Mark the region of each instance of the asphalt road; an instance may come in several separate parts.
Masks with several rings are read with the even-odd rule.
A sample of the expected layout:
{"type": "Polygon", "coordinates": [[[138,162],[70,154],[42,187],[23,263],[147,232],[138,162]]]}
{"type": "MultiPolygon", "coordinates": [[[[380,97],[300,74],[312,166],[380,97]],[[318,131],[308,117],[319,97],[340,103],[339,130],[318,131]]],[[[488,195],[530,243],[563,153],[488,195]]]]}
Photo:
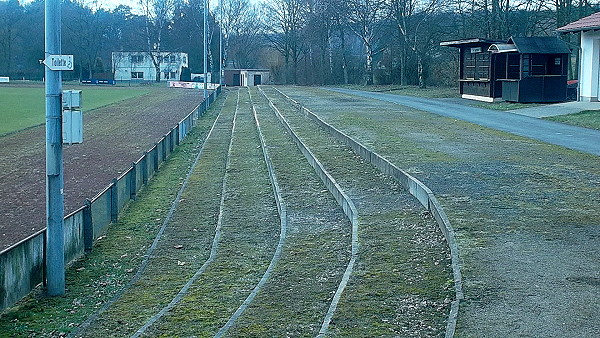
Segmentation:
{"type": "Polygon", "coordinates": [[[529,138],[600,156],[600,131],[591,129],[573,126],[522,115],[468,106],[451,102],[441,99],[421,98],[374,92],[370,92],[337,88],[324,88],[332,91],[385,101],[465,121],[529,138]]]}

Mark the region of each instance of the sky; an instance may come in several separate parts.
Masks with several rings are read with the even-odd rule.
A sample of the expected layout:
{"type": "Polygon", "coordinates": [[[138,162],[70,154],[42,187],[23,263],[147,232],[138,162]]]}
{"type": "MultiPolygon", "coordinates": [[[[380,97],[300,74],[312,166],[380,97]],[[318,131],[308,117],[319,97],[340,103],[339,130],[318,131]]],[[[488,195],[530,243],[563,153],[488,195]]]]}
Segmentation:
{"type": "MultiPolygon", "coordinates": [[[[131,7],[134,9],[139,6],[139,0],[98,0],[102,7],[107,9],[111,9],[115,8],[120,5],[126,5],[131,7]]],[[[210,0],[210,7],[213,8],[218,5],[219,0],[210,0]]],[[[19,0],[22,4],[30,2],[34,0],[19,0]]],[[[264,0],[250,0],[251,3],[259,3],[264,0]]],[[[84,4],[86,2],[93,2],[93,0],[83,0],[84,4]]]]}

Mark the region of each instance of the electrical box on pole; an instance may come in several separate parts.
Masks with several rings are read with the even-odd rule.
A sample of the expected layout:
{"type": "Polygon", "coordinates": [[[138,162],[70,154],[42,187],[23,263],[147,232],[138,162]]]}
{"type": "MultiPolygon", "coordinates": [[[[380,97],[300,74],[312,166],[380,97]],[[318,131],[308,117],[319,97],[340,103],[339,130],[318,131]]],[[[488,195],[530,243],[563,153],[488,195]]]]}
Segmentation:
{"type": "Polygon", "coordinates": [[[63,144],[83,143],[83,115],[81,110],[80,110],[82,102],[82,95],[81,90],[64,90],[62,93],[62,140],[63,144]]]}
{"type": "Polygon", "coordinates": [[[80,90],[63,90],[62,95],[62,101],[63,109],[73,110],[75,108],[80,108],[82,105],[82,91],[80,90]]]}

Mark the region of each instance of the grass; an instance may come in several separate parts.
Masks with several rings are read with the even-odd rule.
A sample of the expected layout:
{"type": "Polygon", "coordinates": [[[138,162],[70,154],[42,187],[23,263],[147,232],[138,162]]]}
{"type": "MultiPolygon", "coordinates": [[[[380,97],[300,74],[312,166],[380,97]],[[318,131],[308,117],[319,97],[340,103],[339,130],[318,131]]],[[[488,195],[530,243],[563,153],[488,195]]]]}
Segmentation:
{"type": "MultiPolygon", "coordinates": [[[[205,143],[202,158],[195,168],[188,185],[181,197],[178,210],[168,224],[153,254],[143,275],[131,288],[104,313],[99,316],[84,333],[88,336],[116,335],[129,336],[140,327],[155,313],[169,303],[179,290],[208,257],[216,221],[215,216],[218,212],[221,189],[221,179],[228,145],[227,136],[215,139],[214,134],[205,143]],[[122,318],[127,318],[124,325],[122,318]]],[[[231,120],[221,115],[216,125],[219,126],[224,124],[227,130],[231,120]]],[[[170,182],[173,185],[180,187],[172,182],[181,182],[181,177],[170,182]]],[[[231,97],[226,97],[226,102],[231,103],[231,97]]],[[[220,107],[220,101],[212,107],[220,107]]]]}
{"type": "Polygon", "coordinates": [[[555,116],[549,117],[545,117],[544,119],[582,127],[600,130],[600,110],[586,110],[578,113],[572,114],[555,116]]]}
{"type": "MultiPolygon", "coordinates": [[[[339,336],[381,336],[393,334],[401,336],[417,335],[426,336],[438,336],[444,333],[446,317],[449,311],[447,300],[452,298],[452,278],[448,252],[442,235],[433,219],[421,216],[422,206],[390,177],[381,174],[378,170],[355,155],[350,148],[333,139],[329,134],[313,123],[307,123],[303,116],[296,114],[297,110],[280,108],[302,138],[343,188],[357,204],[359,216],[359,256],[354,272],[342,297],[337,311],[333,318],[332,334],[339,336]]],[[[286,100],[275,99],[276,105],[286,106],[286,100]]],[[[269,90],[271,96],[277,99],[277,94],[269,90]]]]}
{"type": "MultiPolygon", "coordinates": [[[[4,86],[0,88],[0,102],[2,102],[0,109],[0,136],[42,124],[44,123],[45,117],[45,99],[44,88],[36,87],[14,87],[4,86]]],[[[118,87],[93,87],[64,85],[62,89],[82,89],[83,103],[82,109],[84,113],[100,107],[120,101],[149,93],[150,89],[135,87],[136,88],[118,87]]]]}
{"type": "Polygon", "coordinates": [[[460,97],[458,90],[458,88],[450,87],[432,87],[420,88],[417,86],[413,86],[405,85],[407,86],[395,85],[373,85],[369,86],[361,85],[341,85],[336,87],[346,88],[348,89],[369,91],[376,92],[384,92],[392,94],[428,98],[453,98],[460,97]]]}
{"type": "Polygon", "coordinates": [[[543,106],[545,104],[537,103],[523,103],[509,102],[504,101],[500,102],[488,103],[484,102],[469,104],[472,106],[487,109],[502,111],[507,111],[519,109],[530,108],[539,106],[543,106]]]}
{"type": "Polygon", "coordinates": [[[271,277],[250,307],[231,332],[232,336],[250,337],[255,336],[268,336],[281,337],[285,336],[304,337],[317,335],[323,317],[329,305],[329,301],[339,282],[349,255],[349,225],[342,212],[297,148],[259,93],[254,89],[252,94],[257,106],[260,124],[266,140],[288,212],[288,232],[284,249],[271,277]]]}
{"type": "MultiPolygon", "coordinates": [[[[540,282],[545,290],[544,297],[554,298],[552,279],[540,280],[532,269],[533,264],[495,264],[501,260],[488,252],[502,250],[503,241],[517,241],[532,248],[531,255],[537,259],[535,245],[543,245],[538,240],[527,245],[531,235],[569,243],[572,229],[584,229],[593,241],[600,218],[595,210],[600,198],[598,183],[600,172],[595,156],[493,130],[476,125],[378,101],[368,100],[311,88],[292,87],[284,89],[295,99],[307,105],[324,119],[350,134],[402,168],[406,168],[433,190],[444,208],[457,234],[461,253],[461,263],[466,299],[459,312],[458,336],[501,336],[499,327],[505,328],[491,308],[495,305],[493,297],[504,297],[515,289],[523,287],[526,293],[540,282]],[[515,282],[497,278],[501,273],[519,277],[515,282]],[[436,152],[444,156],[428,157],[422,154],[436,152]]],[[[578,252],[592,252],[594,248],[583,242],[578,252]]],[[[585,315],[585,311],[572,312],[572,319],[585,315]]],[[[557,256],[566,262],[572,262],[560,251],[557,256]]],[[[559,304],[563,298],[561,294],[553,299],[559,304]]],[[[577,264],[586,264],[582,258],[577,257],[577,264]]],[[[526,331],[513,331],[513,336],[526,331]]],[[[573,319],[569,325],[577,325],[573,319]]],[[[546,306],[543,311],[553,310],[546,306]]],[[[515,312],[523,310],[514,308],[515,312]]]]}
{"type": "MultiPolygon", "coordinates": [[[[219,128],[222,158],[225,162],[229,161],[227,167],[209,172],[201,170],[193,174],[203,181],[196,191],[190,191],[188,198],[194,205],[198,196],[206,196],[207,200],[221,195],[221,187],[224,187],[221,226],[215,245],[216,251],[214,258],[179,304],[151,328],[149,336],[192,336],[199,333],[215,332],[226,323],[230,316],[243,302],[248,293],[256,284],[267,267],[277,242],[279,226],[277,211],[266,168],[260,147],[255,146],[258,141],[249,107],[247,91],[242,89],[240,93],[240,104],[237,115],[230,156],[228,160],[229,132],[228,128],[219,128]],[[217,195],[205,192],[205,187],[217,183],[219,190],[217,195]],[[222,186],[223,175],[226,175],[225,185],[222,186]]],[[[186,215],[193,219],[198,213],[187,207],[181,209],[177,216],[186,215]]],[[[228,100],[236,102],[236,94],[230,93],[228,100]]],[[[205,225],[214,228],[217,224],[216,220],[205,225]]],[[[208,153],[203,160],[209,162],[213,159],[208,153]]],[[[231,118],[236,107],[231,107],[228,113],[231,118]]],[[[185,223],[175,227],[179,232],[185,223]]],[[[220,202],[220,198],[216,198],[217,210],[220,202]]]]}

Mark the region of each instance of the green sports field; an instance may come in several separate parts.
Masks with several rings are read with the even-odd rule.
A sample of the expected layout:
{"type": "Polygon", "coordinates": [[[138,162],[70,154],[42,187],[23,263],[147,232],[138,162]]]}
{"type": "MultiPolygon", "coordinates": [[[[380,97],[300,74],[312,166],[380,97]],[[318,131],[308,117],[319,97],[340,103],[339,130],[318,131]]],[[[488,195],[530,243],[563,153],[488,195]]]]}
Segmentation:
{"type": "MultiPolygon", "coordinates": [[[[43,87],[34,87],[0,86],[0,136],[45,123],[45,96],[43,87]]],[[[72,89],[82,89],[83,105],[82,109],[84,113],[99,107],[130,98],[146,94],[150,91],[146,88],[114,87],[95,87],[71,86],[63,85],[63,90],[72,89]]]]}

